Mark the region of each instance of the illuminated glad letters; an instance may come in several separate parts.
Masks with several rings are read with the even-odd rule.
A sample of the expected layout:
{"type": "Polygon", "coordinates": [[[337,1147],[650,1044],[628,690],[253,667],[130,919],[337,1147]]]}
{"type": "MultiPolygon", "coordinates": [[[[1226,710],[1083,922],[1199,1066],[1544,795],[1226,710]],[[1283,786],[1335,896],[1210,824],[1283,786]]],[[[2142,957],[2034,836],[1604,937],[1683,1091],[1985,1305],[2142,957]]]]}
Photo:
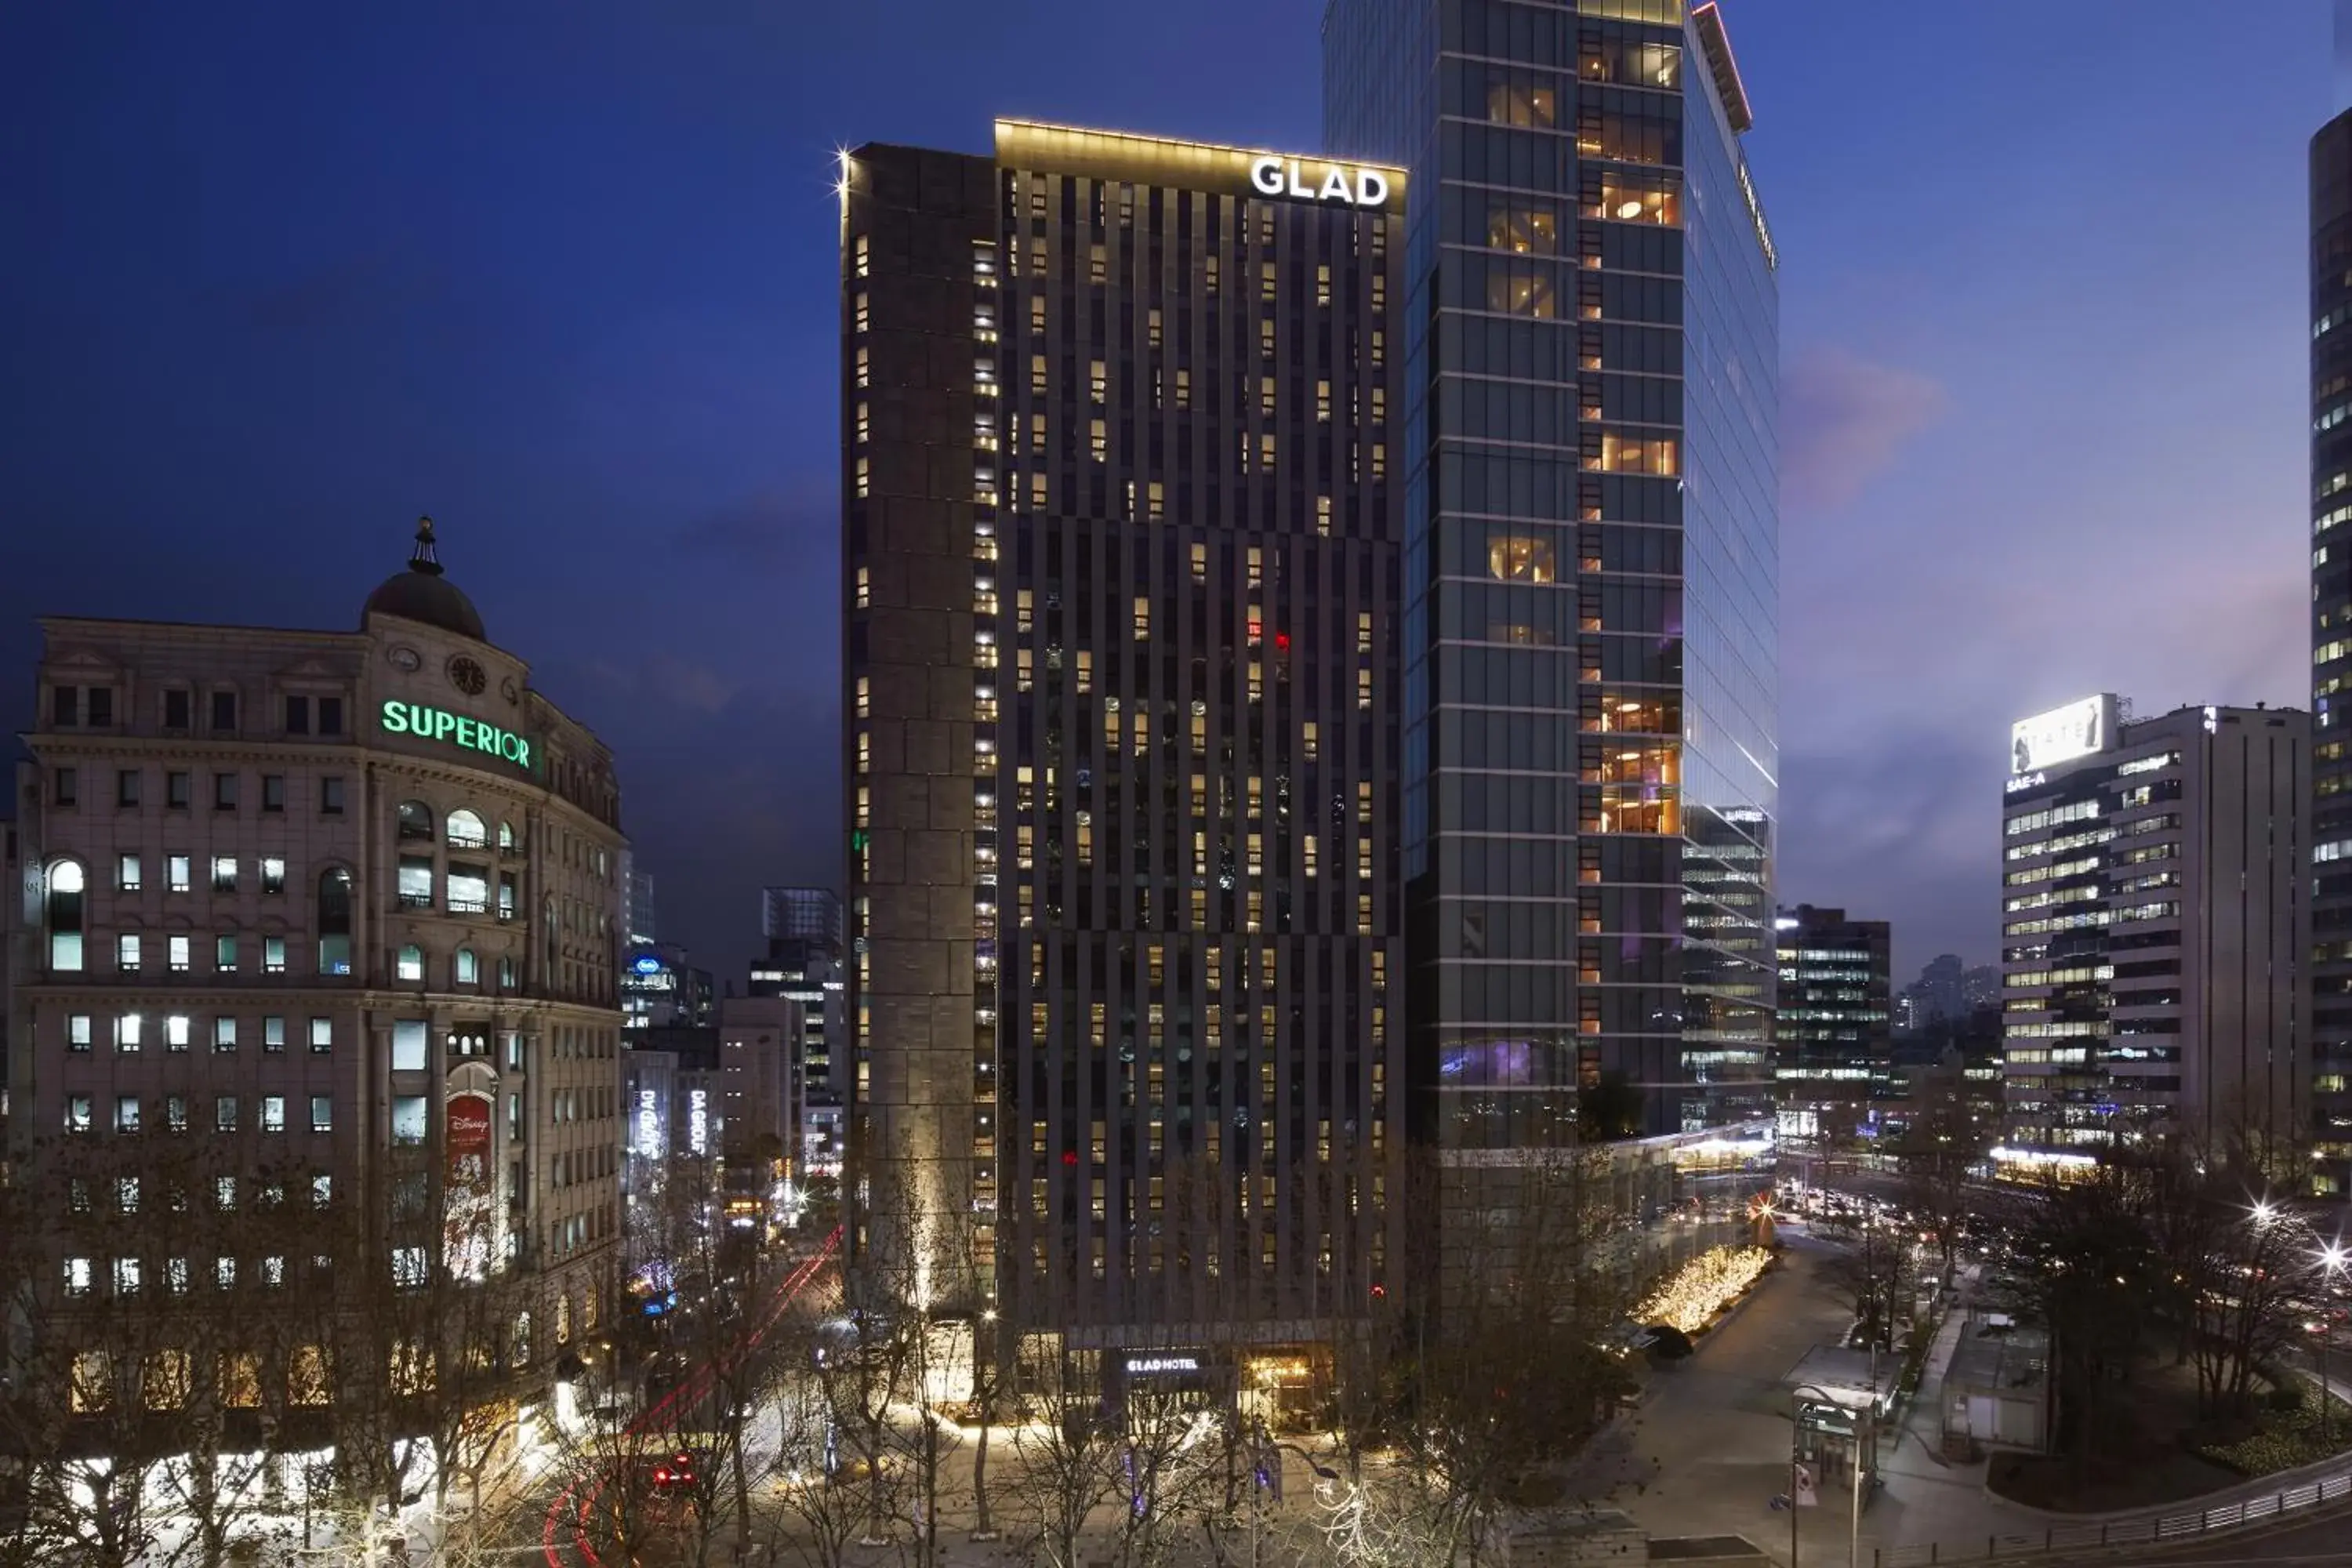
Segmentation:
{"type": "Polygon", "coordinates": [[[1252,162],[1251,179],[1254,189],[1265,195],[1338,202],[1359,207],[1378,208],[1385,203],[1389,189],[1385,175],[1370,169],[1349,169],[1337,165],[1324,165],[1319,179],[1308,177],[1301,162],[1261,155],[1252,162]]]}

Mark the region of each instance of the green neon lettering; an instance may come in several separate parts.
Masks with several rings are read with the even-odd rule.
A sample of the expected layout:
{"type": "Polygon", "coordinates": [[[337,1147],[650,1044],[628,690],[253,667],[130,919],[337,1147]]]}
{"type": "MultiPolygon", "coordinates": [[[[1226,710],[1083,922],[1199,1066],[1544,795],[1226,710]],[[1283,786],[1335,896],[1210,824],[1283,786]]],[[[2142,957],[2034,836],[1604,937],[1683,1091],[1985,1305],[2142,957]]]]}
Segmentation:
{"type": "Polygon", "coordinates": [[[446,710],[436,710],[434,715],[434,738],[446,741],[454,735],[458,721],[456,715],[446,710]]]}
{"type": "Polygon", "coordinates": [[[530,745],[528,740],[520,736],[513,736],[514,747],[512,758],[519,765],[528,771],[533,767],[530,753],[530,745]]]}
{"type": "Polygon", "coordinates": [[[381,721],[385,731],[392,733],[406,733],[407,726],[402,704],[396,700],[385,700],[381,710],[381,721]]]}
{"type": "Polygon", "coordinates": [[[478,726],[475,721],[460,717],[457,722],[455,735],[457,744],[468,749],[478,749],[477,742],[478,726]]]}

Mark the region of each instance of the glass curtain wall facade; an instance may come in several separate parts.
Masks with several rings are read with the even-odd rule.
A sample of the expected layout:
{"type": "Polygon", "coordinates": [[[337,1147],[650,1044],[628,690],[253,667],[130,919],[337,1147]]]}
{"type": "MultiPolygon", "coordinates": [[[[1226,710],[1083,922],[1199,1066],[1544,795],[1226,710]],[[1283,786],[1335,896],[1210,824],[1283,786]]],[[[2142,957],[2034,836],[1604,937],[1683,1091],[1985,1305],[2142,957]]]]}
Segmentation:
{"type": "Polygon", "coordinates": [[[1408,166],[1414,186],[1407,252],[1406,873],[1415,1130],[1465,1166],[1576,1141],[1578,1090],[1616,1077],[1640,1089],[1643,1133],[1675,1132],[1769,1114],[1773,963],[1771,859],[1777,783],[1777,259],[1738,141],[1750,116],[1717,12],[1668,0],[1333,0],[1324,21],[1327,144],[1408,166]]]}
{"type": "Polygon", "coordinates": [[[2343,723],[2347,679],[2352,677],[2352,111],[2338,116],[2314,136],[2310,152],[2313,567],[2313,803],[2310,821],[2314,848],[2314,1094],[2315,1184],[2321,1194],[2341,1197],[2352,1191],[2352,752],[2343,723]]]}

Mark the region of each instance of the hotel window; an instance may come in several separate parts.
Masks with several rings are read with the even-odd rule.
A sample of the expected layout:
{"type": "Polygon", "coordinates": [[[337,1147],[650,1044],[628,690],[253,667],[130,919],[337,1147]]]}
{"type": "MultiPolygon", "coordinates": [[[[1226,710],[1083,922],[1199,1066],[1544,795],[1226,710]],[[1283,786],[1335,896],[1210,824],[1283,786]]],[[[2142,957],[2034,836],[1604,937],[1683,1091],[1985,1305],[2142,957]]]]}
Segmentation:
{"type": "Polygon", "coordinates": [[[870,573],[868,567],[861,565],[855,568],[854,584],[854,607],[861,611],[870,608],[870,573]]]}
{"type": "Polygon", "coordinates": [[[870,299],[867,292],[861,289],[855,294],[854,300],[853,326],[856,332],[863,333],[870,328],[870,299]]]}
{"type": "Polygon", "coordinates": [[[1203,281],[1206,291],[1211,294],[1217,293],[1220,283],[1220,258],[1213,253],[1203,258],[1203,281]]]}
{"type": "Polygon", "coordinates": [[[854,468],[854,492],[856,497],[863,498],[868,496],[870,485],[870,464],[867,458],[861,457],[856,459],[854,468]]]}
{"type": "Polygon", "coordinates": [[[124,973],[135,973],[141,968],[142,939],[138,933],[121,933],[117,939],[117,967],[124,973]]]}
{"type": "Polygon", "coordinates": [[[1546,583],[1557,581],[1553,543],[1549,538],[1512,534],[1490,535],[1488,545],[1490,575],[1499,580],[1546,583]]]}
{"type": "Polygon", "coordinates": [[[1319,379],[1317,384],[1317,418],[1319,423],[1329,423],[1331,416],[1331,383],[1327,379],[1319,379]]]}
{"type": "Polygon", "coordinates": [[[855,439],[857,444],[864,445],[870,440],[870,405],[861,399],[855,406],[855,439]]]}
{"type": "Polygon", "coordinates": [[[853,237],[852,242],[853,257],[853,276],[860,278],[868,277],[870,268],[870,237],[863,234],[853,237]]]}
{"type": "Polygon", "coordinates": [[[261,861],[261,890],[266,894],[282,894],[285,888],[286,862],[282,857],[266,857],[261,861]]]}
{"type": "Polygon", "coordinates": [[[325,1133],[332,1131],[332,1112],[331,1097],[327,1095],[313,1095],[310,1097],[310,1131],[314,1133],[325,1133]]]}
{"type": "Polygon", "coordinates": [[[1486,308],[1491,311],[1550,320],[1556,313],[1552,277],[1549,270],[1493,264],[1488,268],[1486,279],[1486,308]]]}
{"type": "Polygon", "coordinates": [[[1190,406],[1191,378],[1189,369],[1179,367],[1174,374],[1175,407],[1180,411],[1189,410],[1190,406]]]}
{"type": "Polygon", "coordinates": [[[68,685],[59,685],[52,689],[52,705],[51,721],[53,727],[71,728],[79,726],[79,688],[68,685]]]}
{"type": "Polygon", "coordinates": [[[167,936],[167,967],[171,973],[188,973],[192,966],[192,939],[183,933],[167,936]]]}
{"type": "Polygon", "coordinates": [[[135,807],[140,805],[142,774],[138,769],[117,770],[117,807],[125,808],[135,807]]]}
{"type": "Polygon", "coordinates": [[[237,1020],[233,1016],[215,1016],[214,1048],[215,1053],[233,1053],[237,1047],[237,1020]]]}
{"type": "Polygon", "coordinates": [[[1133,622],[1135,641],[1148,641],[1150,632],[1150,603],[1148,595],[1136,595],[1133,602],[1133,622]]]}
{"type": "Polygon", "coordinates": [[[215,773],[213,778],[214,810],[218,811],[235,811],[238,803],[238,775],[234,773],[215,773]]]}
{"type": "Polygon", "coordinates": [[[1090,421],[1090,455],[1093,461],[1098,464],[1107,461],[1107,422],[1099,417],[1090,421]]]}
{"type": "MultiPolygon", "coordinates": [[[[1149,310],[1147,317],[1147,329],[1148,347],[1161,348],[1163,342],[1163,316],[1160,308],[1154,307],[1149,310]]],[[[1043,300],[1037,302],[1042,307],[1043,300]]]]}
{"type": "Polygon", "coordinates": [[[1496,205],[1489,208],[1487,244],[1492,248],[1520,254],[1554,255],[1558,249],[1558,225],[1555,214],[1548,210],[1496,205]]]}
{"type": "Polygon", "coordinates": [[[286,943],[283,936],[266,936],[263,940],[263,973],[278,974],[286,973],[286,943]]]}
{"type": "Polygon", "coordinates": [[[1090,364],[1090,387],[1092,402],[1099,405],[1107,401],[1107,363],[1101,360],[1091,360],[1090,364]]]}
{"type": "Polygon", "coordinates": [[[211,879],[212,890],[216,893],[234,893],[237,889],[237,862],[235,857],[215,857],[211,863],[211,879]]]}
{"type": "Polygon", "coordinates": [[[1164,488],[1161,481],[1152,480],[1147,483],[1147,519],[1151,521],[1164,521],[1165,510],[1164,488]]]}
{"type": "Polygon", "coordinates": [[[136,892],[141,890],[142,884],[141,858],[134,854],[124,854],[118,857],[117,888],[119,891],[136,892]]]}
{"type": "Polygon", "coordinates": [[[1274,261],[1267,261],[1261,264],[1261,300],[1270,303],[1277,300],[1278,291],[1277,267],[1274,261]]]}
{"type": "Polygon", "coordinates": [[[1318,495],[1316,499],[1317,525],[1318,536],[1330,537],[1333,510],[1331,497],[1318,495]]]}
{"type": "Polygon", "coordinates": [[[121,1054],[138,1054],[142,1048],[142,1020],[141,1015],[131,1013],[118,1016],[114,1021],[114,1047],[121,1054]]]}
{"type": "Polygon", "coordinates": [[[856,348],[855,357],[855,384],[861,389],[870,386],[871,373],[870,368],[870,351],[866,346],[861,345],[856,348]]]}
{"type": "Polygon", "coordinates": [[[1107,281],[1107,247],[1099,242],[1090,245],[1089,260],[1089,282],[1099,286],[1107,281]]]}
{"type": "Polygon", "coordinates": [[[343,700],[338,696],[322,696],[316,699],[317,733],[322,736],[339,735],[343,732],[343,700]]]}
{"type": "Polygon", "coordinates": [[[1275,376],[1263,374],[1260,379],[1260,410],[1262,415],[1272,417],[1277,411],[1277,384],[1275,376]]]}
{"type": "Polygon", "coordinates": [[[216,734],[234,732],[237,727],[237,695],[234,689],[221,689],[210,693],[210,731],[216,734]]]}
{"type": "Polygon", "coordinates": [[[268,1016],[263,1018],[262,1047],[266,1054],[283,1054],[286,1043],[286,1019],[281,1016],[268,1016]]]}
{"type": "Polygon", "coordinates": [[[344,810],[344,780],[340,776],[328,776],[320,780],[320,812],[322,816],[341,816],[344,810]]]}
{"type": "Polygon", "coordinates": [[[1671,437],[1635,438],[1613,434],[1604,434],[1600,465],[1601,471],[1670,477],[1678,473],[1678,443],[1671,437]]]}
{"type": "Polygon", "coordinates": [[[1603,179],[1599,216],[1620,221],[1673,226],[1680,224],[1679,182],[1666,177],[1643,177],[1613,171],[1603,179]]]}
{"type": "Polygon", "coordinates": [[[1318,306],[1328,307],[1332,301],[1332,273],[1328,263],[1318,265],[1317,284],[1318,306]]]}
{"type": "Polygon", "coordinates": [[[64,808],[78,805],[78,769],[68,766],[53,769],[51,797],[54,804],[64,808]]]}
{"type": "Polygon", "coordinates": [[[266,1095],[261,1098],[259,1120],[260,1131],[268,1134],[282,1133],[285,1130],[285,1097],[281,1095],[266,1095]]]}
{"type": "Polygon", "coordinates": [[[190,808],[192,797],[192,774],[184,771],[171,771],[166,773],[166,806],[171,809],[184,810],[190,808]]]}
{"type": "Polygon", "coordinates": [[[399,948],[396,962],[396,978],[401,981],[420,982],[424,981],[424,960],[421,948],[414,944],[406,944],[399,948]]]}
{"type": "Polygon", "coordinates": [[[308,696],[289,694],[283,698],[284,719],[283,729],[288,735],[308,735],[310,731],[310,701],[308,696]]]}
{"type": "Polygon", "coordinates": [[[1558,123],[1558,92],[1555,87],[1538,84],[1523,73],[1514,73],[1517,79],[1489,83],[1486,95],[1487,115],[1491,122],[1527,127],[1552,127],[1558,123]]]}
{"type": "Polygon", "coordinates": [[[332,1024],[331,1016],[312,1016],[310,1021],[310,1048],[312,1054],[330,1054],[332,1047],[332,1024]]]}
{"type": "MultiPolygon", "coordinates": [[[[230,1132],[236,1131],[238,1119],[238,1101],[236,1096],[215,1096],[215,1127],[216,1131],[230,1132]]],[[[225,1207],[234,1207],[233,1195],[225,1207]]],[[[234,1178],[223,1178],[233,1183],[234,1178]]]]}
{"type": "Polygon", "coordinates": [[[1276,351],[1275,322],[1270,318],[1260,321],[1259,350],[1261,358],[1268,360],[1275,358],[1276,351]]]}
{"type": "Polygon", "coordinates": [[[67,1045],[69,1052],[86,1054],[91,1050],[93,1032],[92,1019],[89,1015],[70,1015],[67,1020],[67,1045]]]}

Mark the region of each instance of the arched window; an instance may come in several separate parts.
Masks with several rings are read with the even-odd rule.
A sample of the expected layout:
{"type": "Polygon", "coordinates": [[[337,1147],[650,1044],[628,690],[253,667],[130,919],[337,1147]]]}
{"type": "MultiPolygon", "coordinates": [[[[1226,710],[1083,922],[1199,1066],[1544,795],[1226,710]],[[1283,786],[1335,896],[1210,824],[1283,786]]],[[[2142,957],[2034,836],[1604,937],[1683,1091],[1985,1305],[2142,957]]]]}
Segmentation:
{"type": "Polygon", "coordinates": [[[487,829],[481,817],[469,809],[460,808],[449,813],[445,821],[445,836],[446,844],[452,847],[480,848],[488,844],[487,829]]]}
{"type": "Polygon", "coordinates": [[[520,847],[519,837],[510,822],[501,820],[497,828],[497,847],[501,854],[516,853],[520,847]]]}
{"type": "Polygon", "coordinates": [[[49,967],[56,972],[80,972],[84,967],[83,941],[85,915],[85,873],[82,865],[73,860],[61,860],[50,865],[47,879],[45,918],[49,942],[49,967]]]}
{"type": "Polygon", "coordinates": [[[435,833],[434,816],[430,808],[421,802],[410,800],[400,803],[396,809],[396,829],[398,838],[431,840],[435,833]]]}
{"type": "Polygon", "coordinates": [[[455,955],[454,979],[456,984],[467,985],[478,984],[478,972],[477,955],[469,947],[459,947],[455,955]]]}
{"type": "Polygon", "coordinates": [[[332,868],[320,876],[318,886],[317,928],[319,934],[319,974],[326,976],[343,976],[351,973],[352,904],[352,878],[348,868],[332,868]]]}
{"type": "Polygon", "coordinates": [[[425,965],[421,948],[414,944],[407,944],[399,948],[396,963],[396,976],[397,980],[422,982],[425,978],[425,965]]]}

